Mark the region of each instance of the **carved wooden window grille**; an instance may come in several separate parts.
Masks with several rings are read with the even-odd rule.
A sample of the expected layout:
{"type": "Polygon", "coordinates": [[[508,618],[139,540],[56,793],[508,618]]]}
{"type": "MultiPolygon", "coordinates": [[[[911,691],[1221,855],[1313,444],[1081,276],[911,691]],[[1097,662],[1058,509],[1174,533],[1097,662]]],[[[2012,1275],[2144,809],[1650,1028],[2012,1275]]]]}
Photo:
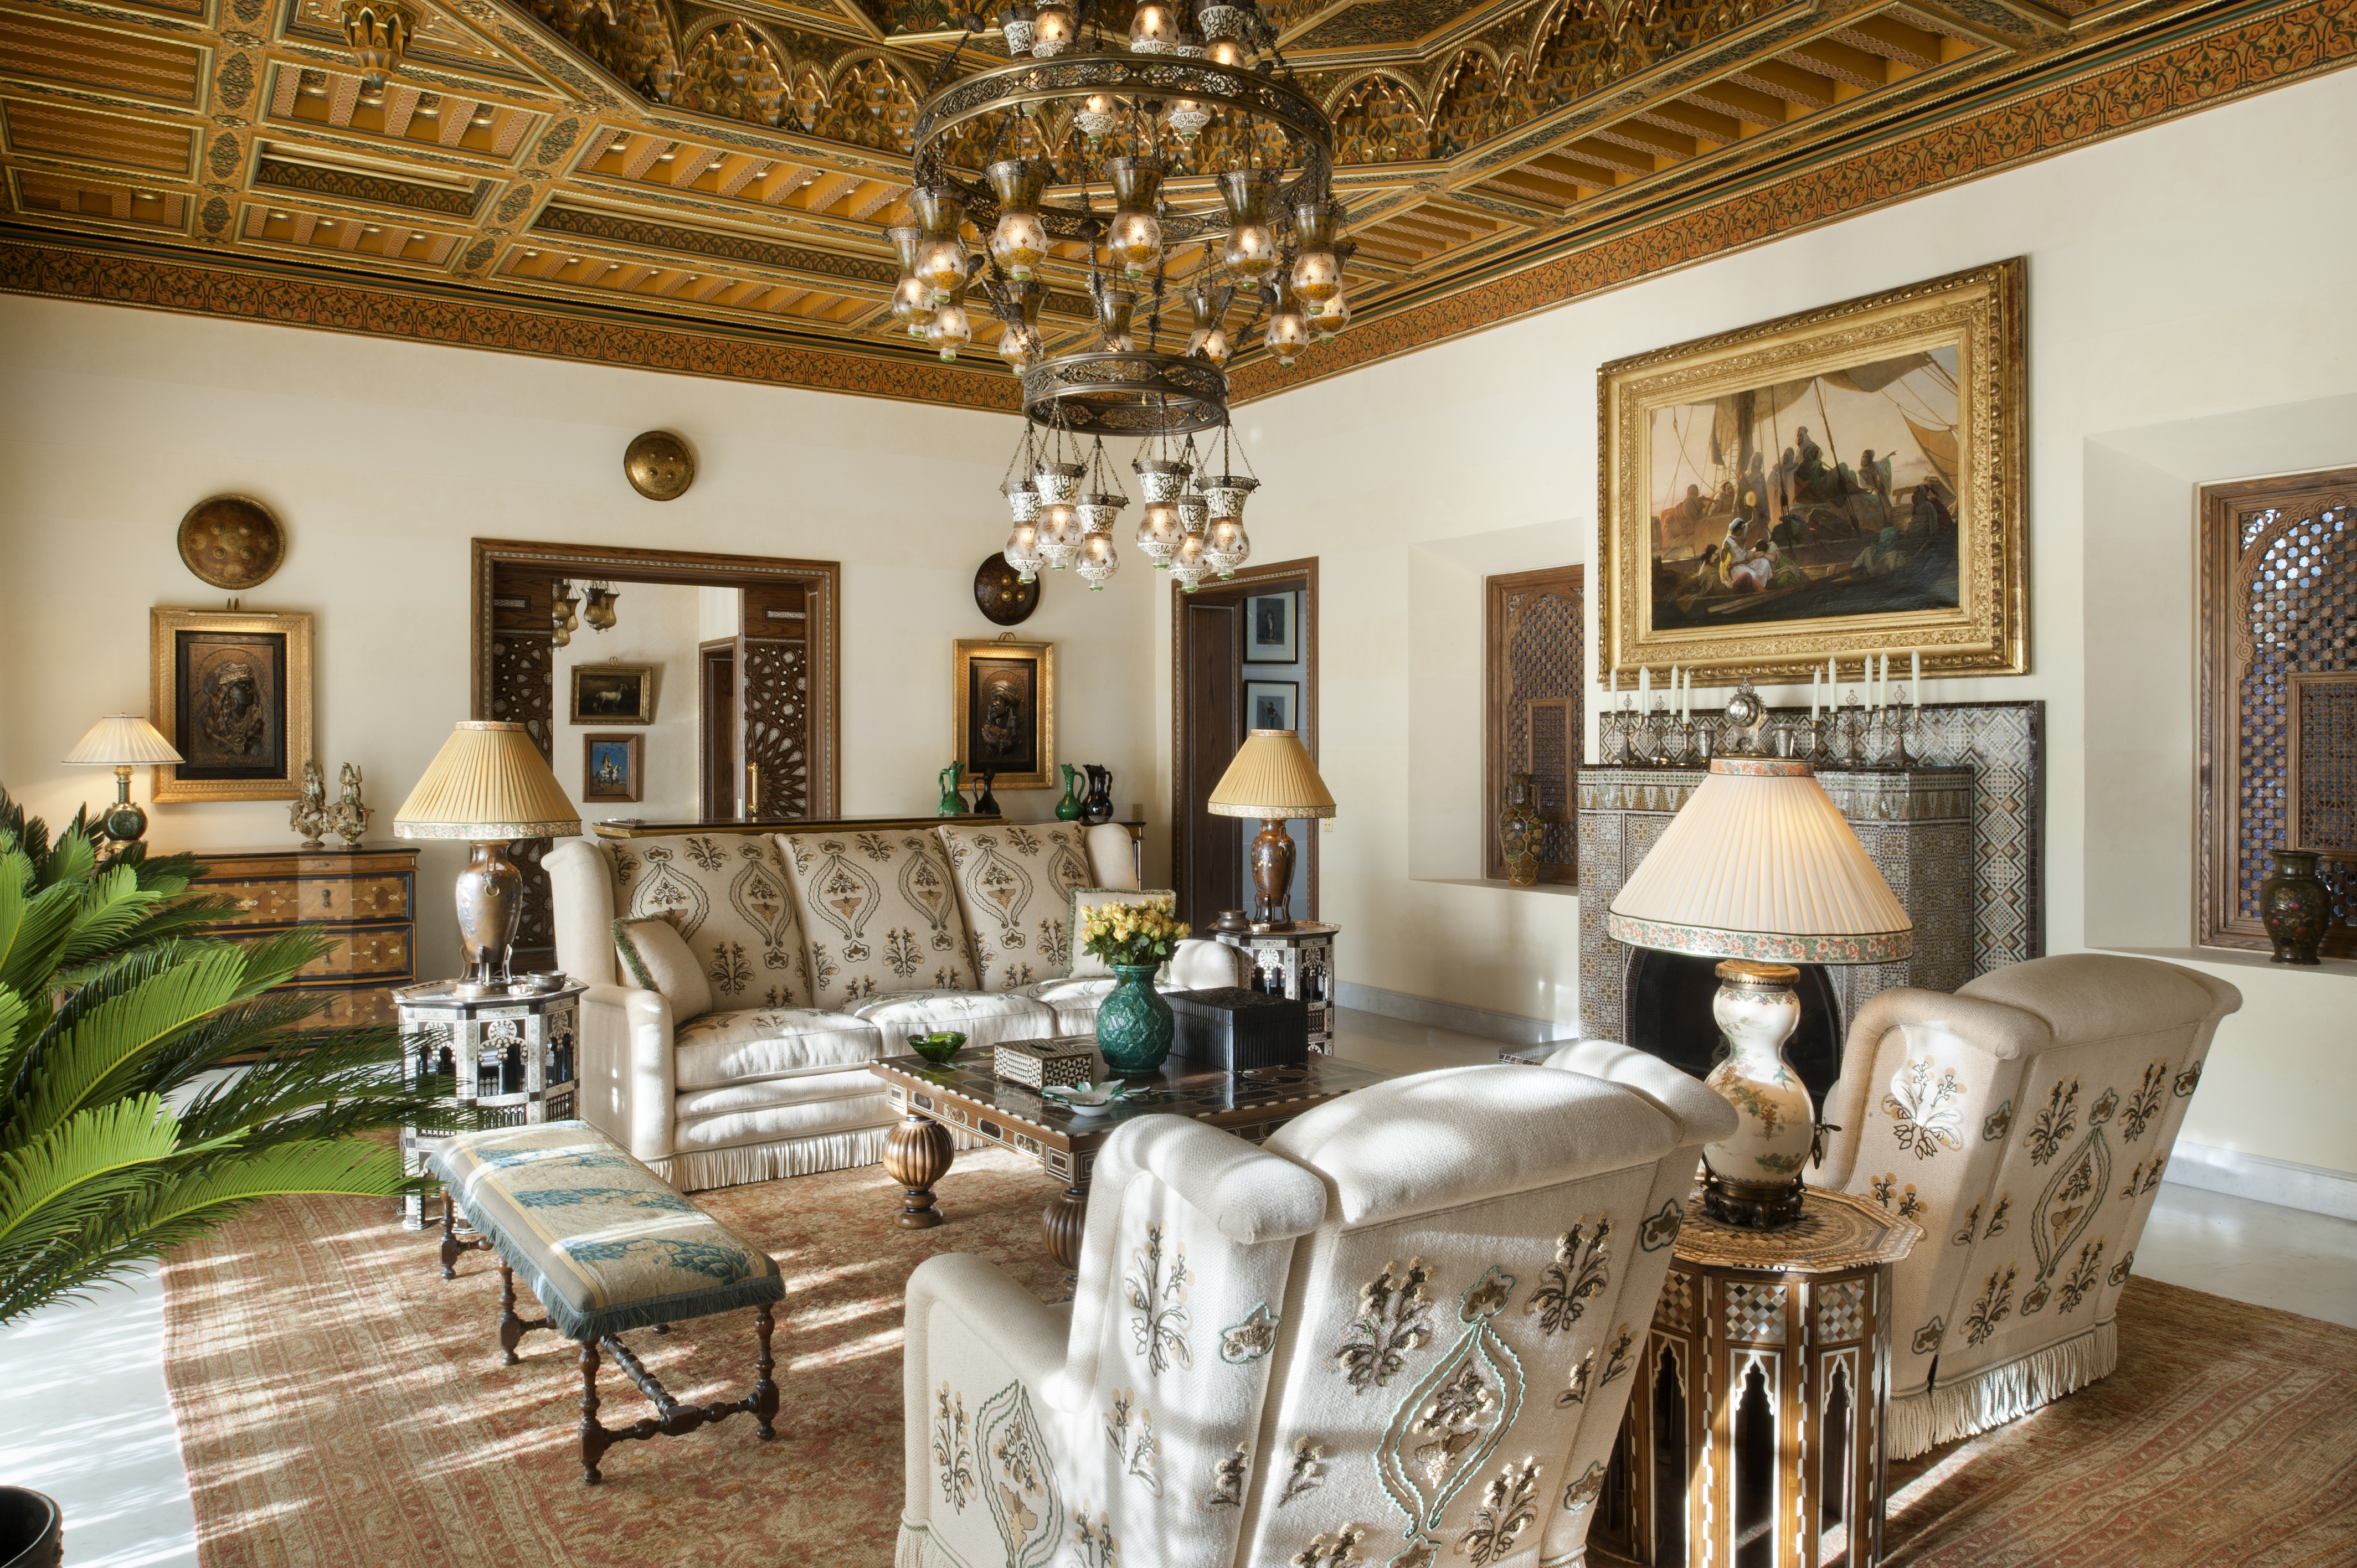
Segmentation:
{"type": "Polygon", "coordinates": [[[1574,787],[1584,738],[1584,569],[1572,566],[1489,577],[1486,582],[1485,630],[1485,875],[1499,880],[1507,875],[1495,829],[1512,772],[1527,771],[1534,775],[1534,806],[1544,822],[1540,842],[1540,879],[1567,885],[1577,882],[1574,787]]]}
{"type": "Polygon", "coordinates": [[[2201,491],[2200,839],[2197,860],[2197,940],[2203,944],[2264,950],[2270,946],[2258,918],[2258,892],[2278,848],[2317,851],[2319,875],[2333,896],[2333,917],[2322,950],[2329,956],[2357,957],[2357,468],[2207,487],[2201,491]]]}

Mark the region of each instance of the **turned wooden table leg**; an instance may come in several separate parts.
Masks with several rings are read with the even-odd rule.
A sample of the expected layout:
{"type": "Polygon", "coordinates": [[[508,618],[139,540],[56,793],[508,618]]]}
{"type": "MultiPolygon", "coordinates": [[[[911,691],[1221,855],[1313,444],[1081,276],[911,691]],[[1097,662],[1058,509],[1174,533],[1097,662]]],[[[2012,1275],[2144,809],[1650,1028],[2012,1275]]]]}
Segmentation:
{"type": "Polygon", "coordinates": [[[582,1339],[580,1345],[579,1365],[582,1378],[580,1438],[584,1472],[584,1484],[597,1486],[602,1479],[598,1466],[601,1455],[614,1440],[597,1417],[600,1402],[595,1385],[600,1360],[596,1339],[582,1339]]]}
{"type": "Polygon", "coordinates": [[[1087,1208],[1087,1187],[1083,1185],[1073,1185],[1051,1200],[1043,1211],[1041,1219],[1042,1235],[1050,1256],[1067,1272],[1067,1285],[1075,1285],[1087,1208]]]}
{"type": "Polygon", "coordinates": [[[905,1229],[932,1228],[944,1222],[931,1188],[950,1169],[954,1151],[952,1138],[946,1128],[928,1118],[912,1112],[889,1132],[882,1160],[888,1176],[907,1190],[898,1222],[905,1229]]]}
{"type": "Polygon", "coordinates": [[[441,1194],[442,1229],[439,1252],[443,1279],[455,1280],[455,1262],[464,1249],[456,1236],[455,1205],[447,1187],[441,1194]]]}
{"type": "Polygon", "coordinates": [[[774,1363],[771,1348],[773,1316],[771,1308],[765,1304],[756,1307],[756,1328],[759,1344],[757,1376],[748,1407],[757,1419],[757,1436],[766,1443],[775,1436],[774,1419],[780,1404],[780,1390],[771,1378],[774,1363]]]}
{"type": "Polygon", "coordinates": [[[525,1325],[514,1310],[516,1300],[511,1268],[502,1260],[500,1264],[501,1285],[500,1299],[500,1314],[497,1321],[498,1336],[502,1350],[502,1364],[512,1366],[520,1361],[516,1348],[524,1334],[525,1325]]]}

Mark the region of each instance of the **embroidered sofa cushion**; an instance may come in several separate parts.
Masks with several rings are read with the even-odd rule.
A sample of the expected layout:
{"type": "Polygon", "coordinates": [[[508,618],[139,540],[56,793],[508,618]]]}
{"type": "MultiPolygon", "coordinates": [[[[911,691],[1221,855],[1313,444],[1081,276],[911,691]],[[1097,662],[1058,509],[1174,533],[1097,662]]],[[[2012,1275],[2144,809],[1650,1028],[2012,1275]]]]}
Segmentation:
{"type": "Polygon", "coordinates": [[[976,990],[966,939],[948,863],[932,833],[920,830],[783,833],[776,835],[807,930],[813,1005],[844,1012],[864,1000],[917,990],[976,990]]]}
{"type": "Polygon", "coordinates": [[[828,1078],[783,1080],[716,1092],[777,1091],[779,1097],[756,1103],[735,1103],[700,1115],[681,1114],[674,1138],[683,1152],[709,1151],[786,1138],[823,1138],[846,1136],[887,1127],[900,1119],[878,1080],[864,1070],[828,1078]]]}
{"type": "MultiPolygon", "coordinates": [[[[1114,978],[1112,970],[1102,961],[1082,950],[1079,940],[1082,913],[1090,908],[1115,904],[1137,906],[1160,901],[1168,907],[1175,907],[1176,893],[1170,890],[1123,889],[1098,887],[1078,887],[1068,893],[1068,929],[1072,934],[1070,966],[1066,973],[1070,979],[1114,978]]],[[[1167,960],[1157,972],[1157,983],[1169,979],[1170,966],[1167,960]]]]}
{"type": "Polygon", "coordinates": [[[774,845],[763,834],[680,834],[620,842],[614,848],[618,918],[663,917],[675,927],[698,961],[713,993],[713,1005],[725,1009],[808,1004],[811,993],[797,909],[774,845]]]}
{"type": "Polygon", "coordinates": [[[875,1026],[845,1015],[795,1008],[764,1009],[707,1014],[674,1030],[674,1084],[683,1092],[741,1082],[838,1071],[878,1059],[881,1041],[875,1026]]]}
{"type": "Polygon", "coordinates": [[[694,956],[673,925],[659,915],[634,919],[619,918],[611,923],[612,935],[625,972],[636,986],[658,992],[669,1004],[675,1026],[708,1015],[712,1006],[711,988],[694,956]]]}
{"type": "Polygon", "coordinates": [[[470,1222],[529,1284],[559,1332],[578,1340],[783,1299],[782,1277],[774,1260],[700,1209],[585,1122],[566,1121],[460,1134],[430,1156],[428,1163],[470,1222]]]}
{"type": "Polygon", "coordinates": [[[1077,823],[944,825],[937,829],[954,874],[960,905],[973,947],[973,959],[983,991],[1008,991],[1064,973],[1069,964],[1069,894],[1095,881],[1083,832],[1077,823]]]}

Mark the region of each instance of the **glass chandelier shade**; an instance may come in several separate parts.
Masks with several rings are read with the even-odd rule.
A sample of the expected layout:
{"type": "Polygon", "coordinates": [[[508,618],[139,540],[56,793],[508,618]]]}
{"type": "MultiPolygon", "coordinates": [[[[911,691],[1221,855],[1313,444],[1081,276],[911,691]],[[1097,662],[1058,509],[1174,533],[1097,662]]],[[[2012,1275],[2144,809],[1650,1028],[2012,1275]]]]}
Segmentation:
{"type": "Polygon", "coordinates": [[[959,232],[964,215],[963,203],[944,189],[920,187],[912,191],[909,201],[923,232],[912,269],[917,279],[933,292],[933,305],[948,304],[952,295],[964,285],[967,276],[966,252],[959,232]]]}
{"type": "Polygon", "coordinates": [[[1019,581],[1027,583],[1033,581],[1044,560],[1039,546],[1039,525],[1031,521],[1017,521],[1014,526],[1003,553],[1005,559],[1017,573],[1019,581]]]}
{"type": "Polygon", "coordinates": [[[1183,535],[1176,504],[1167,500],[1149,500],[1145,507],[1135,537],[1135,543],[1157,568],[1168,566],[1183,535]]]}
{"type": "Polygon", "coordinates": [[[1073,10],[1061,0],[1048,0],[1035,11],[1028,51],[1036,58],[1051,58],[1061,53],[1071,45],[1077,31],[1073,10]]]}
{"type": "Polygon", "coordinates": [[[1294,206],[1294,229],[1298,249],[1291,277],[1291,295],[1301,304],[1320,305],[1340,292],[1342,285],[1341,264],[1334,248],[1345,210],[1339,202],[1310,200],[1294,206]]]}
{"type": "Polygon", "coordinates": [[[1175,502],[1182,530],[1189,534],[1201,533],[1206,528],[1210,516],[1210,505],[1207,498],[1199,490],[1190,489],[1181,492],[1175,502]]]}
{"type": "Polygon", "coordinates": [[[1240,68],[1249,63],[1249,52],[1238,39],[1232,38],[1214,38],[1205,46],[1205,57],[1215,63],[1232,68],[1240,68]]]}
{"type": "Polygon", "coordinates": [[[1234,517],[1221,517],[1212,519],[1205,532],[1204,558],[1221,579],[1232,578],[1237,568],[1248,560],[1250,553],[1249,541],[1241,520],[1234,517]]]}
{"type": "Polygon", "coordinates": [[[1308,343],[1309,335],[1306,321],[1280,283],[1273,302],[1264,344],[1277,359],[1281,366],[1290,368],[1308,343]]]}
{"type": "Polygon", "coordinates": [[[1018,525],[1036,522],[1044,505],[1029,477],[1008,480],[1002,490],[1008,501],[1012,521],[1018,525]]]}
{"type": "Polygon", "coordinates": [[[1214,290],[1200,285],[1185,295],[1192,323],[1187,351],[1189,356],[1200,356],[1216,366],[1224,366],[1232,349],[1221,320],[1232,300],[1233,289],[1214,290]]]}
{"type": "Polygon", "coordinates": [[[1127,497],[1116,493],[1093,492],[1083,496],[1075,505],[1083,534],[1109,533],[1121,510],[1127,503],[1127,497]]]}
{"type": "Polygon", "coordinates": [[[1128,33],[1129,47],[1133,52],[1146,54],[1170,52],[1178,43],[1180,32],[1180,21],[1177,11],[1164,0],[1139,0],[1134,9],[1128,33]]]}
{"type": "Polygon", "coordinates": [[[1202,482],[1202,491],[1209,504],[1209,513],[1214,519],[1241,519],[1249,495],[1260,486],[1257,478],[1240,475],[1208,476],[1202,482]]]}
{"type": "Polygon", "coordinates": [[[1276,170],[1249,169],[1222,173],[1218,179],[1229,230],[1222,252],[1222,264],[1246,286],[1255,288],[1280,263],[1280,247],[1270,221],[1279,177],[1276,170]]]}
{"type": "Polygon", "coordinates": [[[1103,348],[1109,352],[1124,353],[1131,351],[1135,345],[1133,328],[1135,297],[1135,294],[1125,289],[1104,289],[1099,293],[1096,301],[1103,348]]]}
{"type": "Polygon", "coordinates": [[[915,271],[919,252],[925,237],[922,229],[915,226],[888,228],[887,234],[898,254],[900,270],[892,300],[891,312],[895,319],[901,322],[910,337],[921,339],[931,317],[931,290],[916,277],[915,271]]]}
{"type": "Polygon", "coordinates": [[[1073,501],[1086,467],[1082,464],[1042,460],[1035,471],[1034,486],[1042,501],[1049,506],[1073,501]]]}
{"type": "Polygon", "coordinates": [[[1032,9],[1027,5],[1010,5],[1001,13],[998,25],[1011,58],[1028,54],[1032,48],[1034,25],[1032,9]]]}
{"type": "Polygon", "coordinates": [[[1205,557],[1205,535],[1200,532],[1189,532],[1183,534],[1170,560],[1168,569],[1173,579],[1188,593],[1195,592],[1203,577],[1211,572],[1211,564],[1205,557]]]}
{"type": "Polygon", "coordinates": [[[1132,467],[1139,480],[1142,494],[1148,503],[1165,503],[1174,501],[1184,488],[1192,469],[1189,465],[1172,459],[1142,457],[1133,461],[1132,467]]]}
{"type": "Polygon", "coordinates": [[[1108,256],[1133,278],[1146,276],[1161,261],[1163,242],[1162,227],[1154,209],[1165,174],[1161,160],[1144,157],[1119,157],[1107,160],[1104,167],[1114,190],[1117,206],[1105,242],[1108,256]]]}
{"type": "Polygon", "coordinates": [[[1206,105],[1189,98],[1177,97],[1167,102],[1163,114],[1164,122],[1182,142],[1192,142],[1212,118],[1212,111],[1206,105]]]}
{"type": "Polygon", "coordinates": [[[985,173],[999,203],[999,215],[989,242],[990,256],[1017,283],[1029,281],[1034,269],[1047,255],[1050,242],[1039,203],[1053,167],[1043,161],[1019,158],[995,162],[985,173]]]}
{"type": "Polygon", "coordinates": [[[1092,143],[1099,141],[1119,123],[1120,102],[1110,94],[1098,93],[1088,96],[1075,113],[1075,122],[1092,143]]]}
{"type": "Polygon", "coordinates": [[[1351,313],[1346,295],[1338,290],[1334,295],[1326,301],[1318,313],[1308,321],[1320,342],[1329,342],[1350,323],[1351,313]]]}
{"type": "Polygon", "coordinates": [[[1050,502],[1044,506],[1038,526],[1037,542],[1039,555],[1050,570],[1062,570],[1071,565],[1081,550],[1083,534],[1076,505],[1067,502],[1050,502]]]}
{"type": "Polygon", "coordinates": [[[959,291],[952,291],[948,302],[936,306],[925,331],[925,339],[943,361],[954,361],[959,350],[969,343],[972,336],[970,317],[958,297],[959,291]]]}
{"type": "Polygon", "coordinates": [[[1088,583],[1092,591],[1099,591],[1118,569],[1119,556],[1110,534],[1106,532],[1091,532],[1085,535],[1076,566],[1077,574],[1088,583]]]}
{"type": "Polygon", "coordinates": [[[1242,38],[1248,22],[1248,16],[1243,8],[1224,3],[1199,5],[1196,15],[1196,26],[1206,39],[1215,41],[1233,41],[1242,38]]]}

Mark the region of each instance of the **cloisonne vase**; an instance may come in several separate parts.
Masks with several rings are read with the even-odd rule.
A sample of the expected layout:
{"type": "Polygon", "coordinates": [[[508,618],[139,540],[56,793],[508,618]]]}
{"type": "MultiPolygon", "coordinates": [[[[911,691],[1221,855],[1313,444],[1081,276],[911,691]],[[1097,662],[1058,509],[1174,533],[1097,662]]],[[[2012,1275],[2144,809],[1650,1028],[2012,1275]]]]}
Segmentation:
{"type": "Polygon", "coordinates": [[[2279,850],[2273,852],[2273,874],[2262,883],[2258,892],[2259,915],[2273,946],[2272,962],[2295,965],[2319,965],[2319,950],[2331,912],[2330,892],[2317,875],[2318,854],[2312,852],[2279,850]]]}
{"type": "Polygon", "coordinates": [[[1780,1230],[1801,1219],[1803,1170],[1815,1139],[1813,1108],[1806,1089],[1782,1056],[1783,1046],[1799,1021],[1798,971],[1791,965],[1727,960],[1716,966],[1720,986],[1712,1006],[1728,1054],[1711,1069],[1706,1084],[1733,1104],[1740,1120],[1727,1139],[1705,1144],[1705,1207],[1707,1217],[1723,1224],[1754,1230],[1780,1230]]]}
{"type": "Polygon", "coordinates": [[[1171,1008],[1152,984],[1159,963],[1132,964],[1110,964],[1119,982],[1103,1001],[1095,1019],[1095,1041],[1108,1071],[1115,1075],[1143,1074],[1157,1069],[1168,1055],[1173,1039],[1174,1017],[1171,1008]]]}

